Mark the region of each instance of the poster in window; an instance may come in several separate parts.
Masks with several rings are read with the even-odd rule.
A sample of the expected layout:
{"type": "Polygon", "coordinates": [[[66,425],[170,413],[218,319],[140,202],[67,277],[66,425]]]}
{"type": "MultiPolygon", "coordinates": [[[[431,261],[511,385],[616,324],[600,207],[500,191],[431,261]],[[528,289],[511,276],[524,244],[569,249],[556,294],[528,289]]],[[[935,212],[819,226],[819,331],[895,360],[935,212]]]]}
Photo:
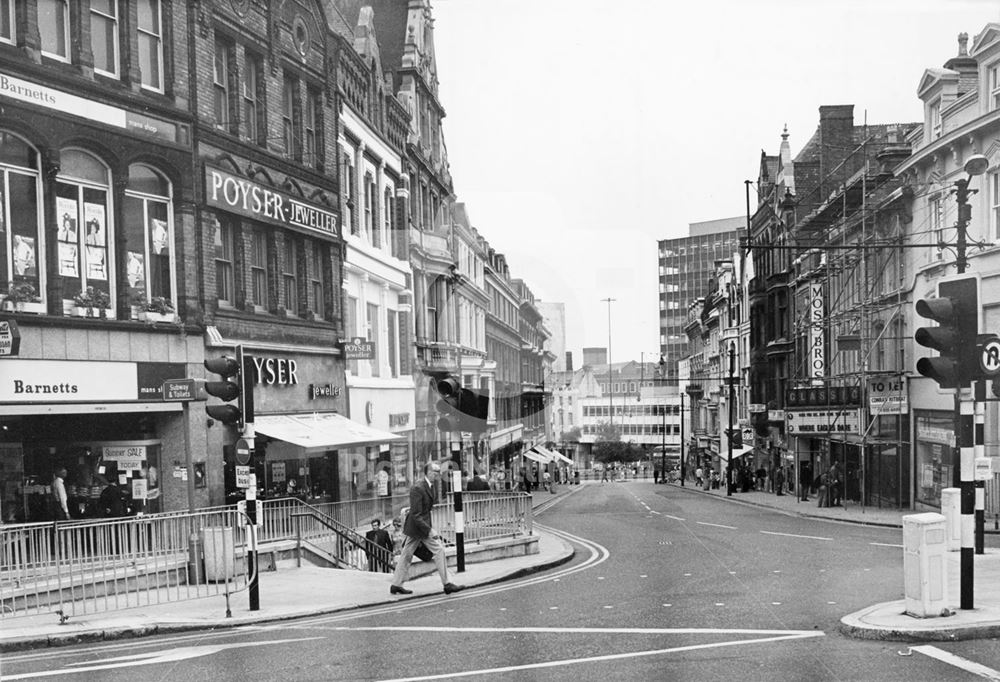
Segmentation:
{"type": "Polygon", "coordinates": [[[77,204],[75,200],[64,197],[57,197],[56,202],[56,211],[58,226],[57,239],[62,242],[76,243],[78,238],[77,233],[77,204]]]}
{"type": "Polygon", "coordinates": [[[168,244],[168,234],[166,221],[153,218],[151,222],[152,253],[155,255],[169,255],[168,244]]]}
{"type": "Polygon", "coordinates": [[[84,213],[86,233],[86,244],[92,246],[105,246],[105,210],[103,205],[90,203],[84,203],[84,213]]]}
{"type": "Polygon", "coordinates": [[[87,279],[96,279],[107,280],[106,255],[106,248],[91,246],[87,245],[87,279]]]}
{"type": "Polygon", "coordinates": [[[77,245],[74,243],[68,243],[60,242],[58,245],[59,275],[67,277],[79,277],[77,253],[77,245]]]}
{"type": "Polygon", "coordinates": [[[132,251],[127,251],[127,257],[126,276],[130,287],[141,289],[145,289],[145,273],[144,254],[132,251]]]}
{"type": "Polygon", "coordinates": [[[37,276],[37,266],[35,254],[35,238],[21,235],[13,235],[13,259],[14,271],[16,275],[26,277],[33,277],[37,276]]]}

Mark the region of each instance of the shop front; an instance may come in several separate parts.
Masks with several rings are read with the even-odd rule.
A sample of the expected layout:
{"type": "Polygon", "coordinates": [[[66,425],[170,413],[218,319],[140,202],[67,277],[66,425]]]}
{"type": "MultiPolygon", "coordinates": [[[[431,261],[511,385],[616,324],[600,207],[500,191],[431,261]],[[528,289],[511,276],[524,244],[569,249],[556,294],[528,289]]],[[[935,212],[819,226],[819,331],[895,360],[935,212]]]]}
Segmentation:
{"type": "Polygon", "coordinates": [[[954,411],[914,410],[915,429],[914,456],[914,493],[915,509],[940,511],[941,506],[941,489],[953,486],[953,451],[955,446],[954,411]]]}
{"type": "MultiPolygon", "coordinates": [[[[0,458],[2,482],[0,509],[4,522],[28,522],[53,520],[55,511],[52,487],[54,474],[64,468],[69,515],[75,519],[118,517],[186,508],[191,499],[187,490],[188,473],[193,470],[185,443],[185,402],[165,402],[162,387],[166,380],[185,380],[188,368],[182,363],[73,361],[8,358],[0,361],[0,458]]],[[[199,464],[204,483],[204,461],[199,464]]]]}
{"type": "Polygon", "coordinates": [[[414,460],[413,438],[415,419],[415,398],[412,380],[408,377],[403,380],[382,380],[382,387],[375,381],[348,377],[349,414],[354,423],[366,427],[373,441],[356,445],[351,458],[356,464],[351,474],[351,492],[356,497],[376,497],[390,496],[407,490],[418,474],[423,475],[414,460]]]}

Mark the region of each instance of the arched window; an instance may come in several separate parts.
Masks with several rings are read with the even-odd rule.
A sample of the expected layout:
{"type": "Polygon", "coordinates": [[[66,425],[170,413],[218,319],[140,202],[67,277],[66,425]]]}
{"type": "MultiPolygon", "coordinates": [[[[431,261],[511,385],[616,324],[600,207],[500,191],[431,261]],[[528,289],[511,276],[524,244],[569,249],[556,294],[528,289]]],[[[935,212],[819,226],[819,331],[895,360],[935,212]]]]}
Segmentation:
{"type": "Polygon", "coordinates": [[[161,313],[174,310],[176,303],[176,276],[171,184],[161,173],[145,165],[134,164],[129,167],[128,183],[125,191],[122,228],[125,257],[124,281],[132,306],[144,306],[161,313]]]}
{"type": "Polygon", "coordinates": [[[56,197],[58,273],[63,280],[64,309],[71,311],[76,307],[101,311],[108,317],[114,317],[113,244],[112,205],[110,189],[110,172],[102,162],[87,152],[76,149],[64,149],[60,155],[61,168],[55,185],[56,197]]]}
{"type": "Polygon", "coordinates": [[[44,300],[45,278],[43,239],[40,202],[42,196],[38,152],[24,140],[12,134],[0,131],[0,295],[7,295],[10,288],[16,290],[15,297],[22,302],[41,304],[44,300]]]}

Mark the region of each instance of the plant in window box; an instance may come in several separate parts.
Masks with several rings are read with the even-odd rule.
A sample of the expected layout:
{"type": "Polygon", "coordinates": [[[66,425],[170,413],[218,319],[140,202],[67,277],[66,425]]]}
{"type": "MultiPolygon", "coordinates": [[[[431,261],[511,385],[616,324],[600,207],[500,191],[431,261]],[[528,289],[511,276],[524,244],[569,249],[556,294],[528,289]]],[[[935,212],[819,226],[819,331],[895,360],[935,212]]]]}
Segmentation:
{"type": "Polygon", "coordinates": [[[130,319],[137,320],[142,318],[142,314],[146,311],[146,307],[148,302],[146,297],[145,290],[141,289],[137,289],[129,298],[129,304],[131,311],[130,319]]]}
{"type": "Polygon", "coordinates": [[[111,304],[110,295],[102,290],[96,289],[92,286],[88,286],[85,290],[81,290],[73,299],[75,307],[75,314],[78,316],[95,317],[95,309],[101,318],[105,318],[109,309],[111,304]]]}
{"type": "Polygon", "coordinates": [[[149,299],[142,314],[142,318],[148,322],[172,322],[175,318],[175,310],[171,301],[165,297],[159,296],[155,296],[149,299]]]}
{"type": "Polygon", "coordinates": [[[8,289],[4,297],[4,307],[11,310],[23,311],[25,303],[39,303],[40,299],[34,286],[27,282],[10,282],[8,289]]]}

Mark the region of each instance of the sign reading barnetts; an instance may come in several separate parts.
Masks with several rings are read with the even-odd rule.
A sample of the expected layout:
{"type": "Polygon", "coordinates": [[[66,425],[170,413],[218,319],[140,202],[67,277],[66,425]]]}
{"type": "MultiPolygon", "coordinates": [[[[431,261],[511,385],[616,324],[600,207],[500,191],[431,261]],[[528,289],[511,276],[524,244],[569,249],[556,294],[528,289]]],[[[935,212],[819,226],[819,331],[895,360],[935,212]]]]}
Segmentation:
{"type": "Polygon", "coordinates": [[[303,201],[292,196],[206,164],[205,169],[205,195],[207,205],[255,219],[297,228],[326,236],[339,237],[338,216],[332,211],[303,201]]]}

